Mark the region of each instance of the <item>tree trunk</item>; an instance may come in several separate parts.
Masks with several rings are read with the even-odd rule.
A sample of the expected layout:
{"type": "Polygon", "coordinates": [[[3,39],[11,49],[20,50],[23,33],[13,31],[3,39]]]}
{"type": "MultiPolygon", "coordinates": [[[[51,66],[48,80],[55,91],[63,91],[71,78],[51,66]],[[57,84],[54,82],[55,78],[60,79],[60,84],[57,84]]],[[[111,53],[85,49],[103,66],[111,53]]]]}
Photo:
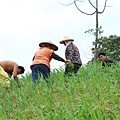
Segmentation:
{"type": "Polygon", "coordinates": [[[97,57],[97,50],[98,38],[98,0],[96,0],[96,33],[95,44],[95,48],[94,59],[94,63],[96,63],[97,57]]]}

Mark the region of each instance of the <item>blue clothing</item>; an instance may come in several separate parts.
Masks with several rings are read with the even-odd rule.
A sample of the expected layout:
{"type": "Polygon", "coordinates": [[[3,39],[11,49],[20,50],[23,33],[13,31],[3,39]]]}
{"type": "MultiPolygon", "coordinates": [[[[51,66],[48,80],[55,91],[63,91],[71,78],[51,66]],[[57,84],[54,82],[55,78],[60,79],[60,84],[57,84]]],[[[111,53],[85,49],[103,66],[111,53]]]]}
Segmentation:
{"type": "Polygon", "coordinates": [[[45,79],[46,82],[48,82],[47,79],[50,75],[50,69],[47,65],[43,64],[36,64],[32,66],[32,78],[35,85],[36,85],[36,80],[38,80],[38,75],[41,75],[42,74],[44,79],[45,79]]]}

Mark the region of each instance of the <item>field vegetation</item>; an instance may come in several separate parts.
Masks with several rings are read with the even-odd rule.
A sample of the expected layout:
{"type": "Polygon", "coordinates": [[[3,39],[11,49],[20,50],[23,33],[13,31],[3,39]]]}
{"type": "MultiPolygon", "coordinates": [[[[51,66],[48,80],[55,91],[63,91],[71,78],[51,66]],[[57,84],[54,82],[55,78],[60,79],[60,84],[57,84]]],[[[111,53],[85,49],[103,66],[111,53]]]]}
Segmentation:
{"type": "Polygon", "coordinates": [[[37,86],[35,88],[33,85],[31,74],[32,73],[28,73],[20,78],[20,87],[18,87],[15,81],[11,79],[11,85],[8,92],[1,86],[0,89],[0,120],[120,120],[120,66],[119,64],[113,67],[102,69],[101,64],[94,65],[92,64],[87,64],[89,65],[82,66],[79,70],[77,74],[68,77],[64,76],[64,69],[60,68],[61,69],[54,69],[51,73],[51,75],[49,79],[51,83],[47,84],[46,83],[43,78],[39,78],[39,82],[37,86]]]}

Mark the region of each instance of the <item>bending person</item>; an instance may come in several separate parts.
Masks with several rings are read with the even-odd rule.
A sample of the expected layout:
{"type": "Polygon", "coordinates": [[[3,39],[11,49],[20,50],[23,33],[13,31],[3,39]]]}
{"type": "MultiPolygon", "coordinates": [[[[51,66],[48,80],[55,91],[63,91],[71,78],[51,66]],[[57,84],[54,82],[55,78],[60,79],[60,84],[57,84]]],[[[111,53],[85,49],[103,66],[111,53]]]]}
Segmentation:
{"type": "Polygon", "coordinates": [[[0,83],[7,84],[8,88],[10,85],[10,78],[12,75],[14,79],[18,84],[18,79],[17,75],[22,74],[23,74],[25,70],[24,67],[20,66],[19,67],[17,63],[13,61],[6,60],[4,61],[0,61],[0,83]]]}
{"type": "Polygon", "coordinates": [[[39,44],[40,48],[35,54],[33,58],[32,65],[30,67],[32,71],[32,78],[35,86],[36,84],[37,79],[38,81],[38,77],[39,73],[43,75],[43,77],[47,83],[48,81],[47,79],[50,75],[50,62],[52,58],[59,61],[64,62],[65,62],[65,63],[69,61],[65,60],[53,52],[58,50],[58,47],[50,41],[47,42],[42,42],[39,44]]]}

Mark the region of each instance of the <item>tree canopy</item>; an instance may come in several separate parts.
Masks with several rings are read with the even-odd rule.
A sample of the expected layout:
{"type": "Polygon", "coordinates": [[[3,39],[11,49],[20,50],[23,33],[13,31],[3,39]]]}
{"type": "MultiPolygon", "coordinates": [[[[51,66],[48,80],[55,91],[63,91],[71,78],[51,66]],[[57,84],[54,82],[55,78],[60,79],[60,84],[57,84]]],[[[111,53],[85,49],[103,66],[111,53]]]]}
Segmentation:
{"type": "MultiPolygon", "coordinates": [[[[119,62],[120,60],[120,36],[112,35],[111,35],[108,37],[104,36],[103,38],[103,36],[98,39],[98,44],[97,53],[101,52],[105,52],[109,58],[117,62],[119,62]]],[[[92,50],[93,55],[95,50],[93,47],[92,50]]],[[[93,44],[94,46],[94,41],[93,44]]]]}

